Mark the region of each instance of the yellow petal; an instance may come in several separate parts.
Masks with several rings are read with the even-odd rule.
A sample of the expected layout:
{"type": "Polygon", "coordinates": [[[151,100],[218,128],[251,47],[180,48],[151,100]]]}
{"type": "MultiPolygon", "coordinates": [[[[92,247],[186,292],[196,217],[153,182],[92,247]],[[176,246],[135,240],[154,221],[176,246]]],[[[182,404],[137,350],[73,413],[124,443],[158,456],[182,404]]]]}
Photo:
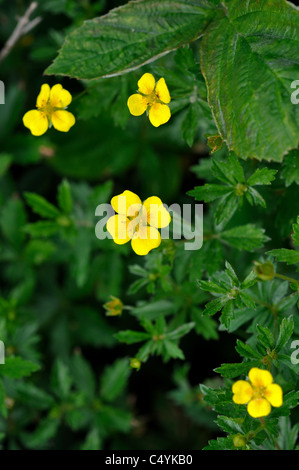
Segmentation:
{"type": "Polygon", "coordinates": [[[271,385],[267,386],[266,390],[264,393],[265,398],[269,401],[271,405],[275,407],[279,407],[282,406],[283,402],[283,395],[282,388],[277,384],[269,384],[271,385]]]}
{"type": "Polygon", "coordinates": [[[261,388],[267,387],[269,385],[273,382],[273,378],[270,372],[266,370],[257,368],[252,368],[249,372],[248,376],[253,386],[261,388]]]}
{"type": "Polygon", "coordinates": [[[59,110],[54,112],[51,116],[51,118],[54,128],[62,132],[68,132],[70,129],[75,123],[75,118],[72,113],[69,112],[64,110],[59,110]]]}
{"type": "Polygon", "coordinates": [[[155,91],[159,99],[164,103],[168,104],[171,100],[170,94],[164,78],[160,78],[158,82],[157,83],[155,91]]]}
{"type": "Polygon", "coordinates": [[[23,120],[24,126],[30,129],[31,133],[35,136],[39,136],[45,133],[49,127],[49,123],[46,114],[38,110],[30,110],[23,116],[23,120]]]}
{"type": "Polygon", "coordinates": [[[131,239],[128,235],[127,228],[129,221],[124,215],[115,215],[111,217],[110,217],[107,222],[106,224],[107,230],[111,235],[112,236],[115,243],[121,245],[126,243],[131,239]]]}
{"type": "Polygon", "coordinates": [[[134,193],[128,190],[126,190],[119,195],[112,197],[111,204],[115,212],[125,215],[134,216],[136,212],[140,210],[142,204],[140,198],[134,193]]]}
{"type": "Polygon", "coordinates": [[[163,205],[161,199],[155,196],[147,198],[143,203],[143,207],[144,206],[147,212],[147,218],[148,224],[154,227],[159,228],[167,227],[171,220],[170,214],[163,205]]]}
{"type": "Polygon", "coordinates": [[[257,418],[269,415],[271,411],[271,406],[269,402],[266,399],[262,398],[256,398],[258,399],[251,400],[248,405],[247,408],[248,414],[254,418],[257,418]]]}
{"type": "Polygon", "coordinates": [[[148,95],[152,93],[155,87],[155,79],[153,75],[149,73],[146,73],[139,79],[138,84],[138,90],[143,94],[148,95]]]}
{"type": "Polygon", "coordinates": [[[52,107],[62,108],[66,108],[71,102],[72,100],[72,96],[69,91],[63,88],[61,84],[56,84],[51,88],[50,95],[50,102],[52,107]]]}
{"type": "Polygon", "coordinates": [[[234,403],[239,404],[245,404],[249,402],[252,397],[253,393],[253,389],[248,381],[240,380],[233,384],[232,389],[233,394],[233,399],[234,403]]]}
{"type": "Polygon", "coordinates": [[[48,102],[50,95],[50,86],[47,84],[42,84],[40,92],[37,98],[36,105],[38,108],[42,108],[46,106],[48,102]]]}
{"type": "Polygon", "coordinates": [[[154,103],[156,104],[152,105],[149,111],[149,119],[152,125],[156,127],[166,123],[170,118],[171,117],[171,113],[169,107],[166,105],[158,103],[154,103]]]}
{"type": "Polygon", "coordinates": [[[127,103],[130,113],[135,116],[139,116],[143,114],[146,110],[148,106],[148,102],[146,98],[139,94],[132,94],[128,99],[127,103]]]}
{"type": "Polygon", "coordinates": [[[135,233],[132,239],[132,248],[136,254],[141,255],[147,255],[149,251],[159,246],[161,242],[161,237],[159,231],[153,227],[146,226],[148,227],[140,227],[139,231],[135,233]]]}

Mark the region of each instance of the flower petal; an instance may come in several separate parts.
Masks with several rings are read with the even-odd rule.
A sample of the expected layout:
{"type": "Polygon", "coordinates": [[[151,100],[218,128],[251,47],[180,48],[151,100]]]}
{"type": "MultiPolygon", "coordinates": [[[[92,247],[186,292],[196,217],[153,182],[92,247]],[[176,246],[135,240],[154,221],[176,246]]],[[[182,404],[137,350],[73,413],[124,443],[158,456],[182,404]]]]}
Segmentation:
{"type": "Polygon", "coordinates": [[[139,211],[142,205],[140,198],[134,193],[128,190],[126,190],[119,195],[115,196],[111,199],[111,204],[115,212],[125,215],[134,216],[136,211],[139,211]]]}
{"type": "Polygon", "coordinates": [[[148,106],[148,102],[146,98],[139,94],[132,94],[128,99],[127,103],[130,113],[135,116],[139,116],[143,114],[146,110],[148,106]]]}
{"type": "Polygon", "coordinates": [[[116,214],[118,215],[111,216],[108,220],[106,224],[107,230],[113,238],[114,242],[117,244],[121,245],[126,243],[131,239],[128,235],[127,228],[129,221],[124,215],[120,215],[116,214]]]}
{"type": "Polygon", "coordinates": [[[49,124],[46,114],[38,110],[30,110],[23,116],[23,120],[24,126],[30,129],[31,133],[35,136],[39,136],[43,134],[48,130],[49,124]]]}
{"type": "Polygon", "coordinates": [[[155,79],[153,75],[149,73],[146,73],[139,79],[138,84],[138,91],[146,95],[150,95],[154,90],[155,86],[155,79]]]}
{"type": "Polygon", "coordinates": [[[252,397],[253,393],[253,389],[248,381],[240,380],[233,384],[232,389],[233,394],[233,399],[234,403],[239,404],[245,404],[249,402],[252,397]]]}
{"type": "Polygon", "coordinates": [[[278,407],[282,406],[283,402],[283,395],[282,388],[277,384],[271,384],[269,385],[268,385],[265,392],[264,393],[265,396],[272,406],[277,407],[278,407]]]}
{"type": "Polygon", "coordinates": [[[271,411],[271,406],[269,402],[266,399],[262,398],[256,398],[258,399],[251,400],[248,405],[247,408],[248,414],[254,418],[257,418],[269,415],[271,411]]]}
{"type": "Polygon", "coordinates": [[[73,114],[67,111],[63,110],[59,110],[52,113],[51,118],[54,128],[62,132],[68,132],[70,129],[75,123],[75,118],[73,114]]]}
{"type": "Polygon", "coordinates": [[[149,119],[151,123],[154,127],[157,127],[163,124],[164,124],[170,119],[171,115],[170,108],[166,105],[160,103],[156,103],[151,106],[151,107],[149,111],[149,119]]]}
{"type": "Polygon", "coordinates": [[[155,196],[147,198],[143,203],[143,207],[144,206],[147,212],[147,218],[148,224],[154,227],[159,228],[167,227],[171,220],[170,214],[164,206],[160,198],[155,196]]]}
{"type": "Polygon", "coordinates": [[[249,372],[248,376],[253,386],[261,388],[267,387],[269,385],[273,382],[273,378],[270,372],[267,370],[256,368],[252,368],[249,372]]]}
{"type": "Polygon", "coordinates": [[[168,104],[171,100],[170,94],[164,78],[160,78],[158,82],[157,83],[155,91],[159,99],[164,103],[168,104]]]}
{"type": "Polygon", "coordinates": [[[50,95],[50,86],[47,84],[43,84],[41,87],[41,89],[36,101],[36,105],[38,108],[42,108],[46,106],[48,102],[50,95]]]}
{"type": "Polygon", "coordinates": [[[69,91],[63,88],[61,84],[56,84],[51,88],[50,95],[50,102],[52,107],[61,108],[65,108],[70,104],[72,100],[72,96],[69,91]]]}
{"type": "Polygon", "coordinates": [[[161,242],[161,237],[159,231],[153,227],[145,226],[141,226],[139,231],[134,233],[131,244],[132,244],[132,248],[136,254],[141,255],[147,255],[149,251],[159,246],[161,242]]]}

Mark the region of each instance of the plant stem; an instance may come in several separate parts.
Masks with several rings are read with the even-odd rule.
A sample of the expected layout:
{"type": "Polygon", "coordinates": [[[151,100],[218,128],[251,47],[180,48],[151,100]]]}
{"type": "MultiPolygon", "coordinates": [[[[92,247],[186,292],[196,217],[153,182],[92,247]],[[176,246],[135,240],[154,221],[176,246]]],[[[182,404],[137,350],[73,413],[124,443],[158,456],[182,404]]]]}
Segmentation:
{"type": "Polygon", "coordinates": [[[277,273],[276,272],[274,276],[281,279],[286,280],[292,283],[295,283],[299,285],[299,280],[297,280],[293,278],[277,273]]]}

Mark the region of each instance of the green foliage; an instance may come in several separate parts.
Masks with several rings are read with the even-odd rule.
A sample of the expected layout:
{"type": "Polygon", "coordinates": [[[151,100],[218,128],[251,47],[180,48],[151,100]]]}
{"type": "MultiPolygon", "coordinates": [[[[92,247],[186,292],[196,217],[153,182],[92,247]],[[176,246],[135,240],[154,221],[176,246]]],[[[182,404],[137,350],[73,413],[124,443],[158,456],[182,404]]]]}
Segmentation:
{"type": "MultiPolygon", "coordinates": [[[[212,0],[66,1],[44,0],[34,12],[43,22],[22,36],[1,61],[1,77],[7,86],[0,117],[0,446],[5,449],[96,450],[168,449],[245,450],[298,450],[298,424],[299,252],[299,169],[298,144],[299,106],[291,102],[292,82],[298,78],[298,9],[283,0],[263,1],[212,0]],[[173,213],[169,236],[145,257],[135,255],[129,243],[119,246],[110,238],[99,239],[95,228],[106,225],[101,207],[126,189],[137,193],[142,200],[156,195],[165,203],[191,206],[191,220],[173,213]],[[36,138],[21,124],[24,113],[34,108],[41,83],[61,83],[74,97],[68,108],[77,118],[69,132],[59,132],[52,127],[46,134],[36,138]],[[283,403],[263,418],[252,418],[246,406],[233,402],[232,386],[236,380],[247,380],[251,367],[269,370],[283,392],[283,403]],[[171,120],[155,129],[146,116],[135,117],[129,114],[127,98],[136,92],[142,74],[151,72],[157,80],[163,76],[170,92],[171,120]],[[203,227],[201,249],[186,249],[190,233],[198,231],[198,221],[203,227]],[[175,238],[175,222],[184,219],[182,239],[175,238]],[[203,221],[193,215],[197,203],[203,203],[203,221]]],[[[24,14],[22,2],[1,1],[1,38],[5,44],[14,29],[16,19],[24,14]]]]}

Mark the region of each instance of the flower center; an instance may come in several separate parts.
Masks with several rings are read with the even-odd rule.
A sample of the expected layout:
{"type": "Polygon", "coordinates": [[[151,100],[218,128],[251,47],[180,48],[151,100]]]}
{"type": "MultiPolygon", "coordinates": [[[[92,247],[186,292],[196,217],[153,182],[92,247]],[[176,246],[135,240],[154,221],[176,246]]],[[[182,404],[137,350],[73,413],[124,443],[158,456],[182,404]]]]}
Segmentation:
{"type": "Polygon", "coordinates": [[[257,399],[264,398],[265,396],[266,387],[258,386],[253,387],[253,399],[257,399]]]}
{"type": "Polygon", "coordinates": [[[138,233],[141,227],[145,227],[148,225],[147,220],[147,212],[145,207],[141,205],[141,209],[135,212],[136,213],[128,217],[128,218],[131,222],[128,227],[128,231],[130,232],[132,236],[136,233],[138,233]]]}

